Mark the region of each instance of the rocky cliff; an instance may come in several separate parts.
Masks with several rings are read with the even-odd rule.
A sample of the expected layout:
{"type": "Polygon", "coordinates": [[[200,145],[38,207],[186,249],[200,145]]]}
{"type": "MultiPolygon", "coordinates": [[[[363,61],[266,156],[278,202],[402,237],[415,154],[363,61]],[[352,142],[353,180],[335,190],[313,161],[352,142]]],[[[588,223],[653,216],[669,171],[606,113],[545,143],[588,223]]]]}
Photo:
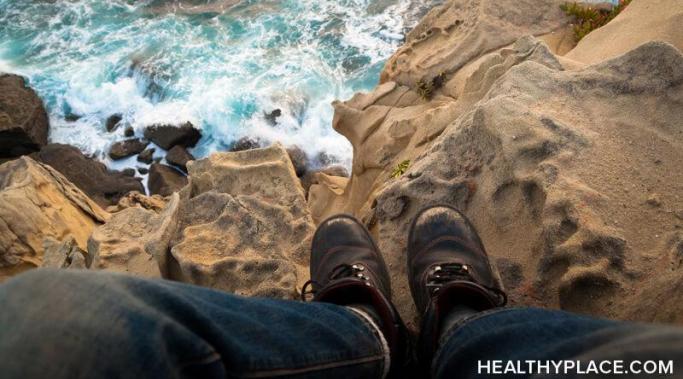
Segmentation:
{"type": "MultiPolygon", "coordinates": [[[[683,14],[683,4],[674,0],[635,0],[614,21],[574,44],[569,18],[560,11],[561,1],[448,0],[425,16],[386,65],[376,90],[335,104],[334,128],[352,143],[354,151],[351,177],[338,168],[314,172],[306,169],[303,155],[280,146],[215,154],[199,161],[180,150],[179,169],[153,163],[155,189],[165,197],[140,195],[140,182],[113,172],[64,146],[45,146],[42,110],[22,81],[0,77],[28,99],[23,111],[1,119],[0,138],[16,147],[7,158],[40,150],[0,166],[0,280],[37,266],[115,270],[141,276],[177,280],[246,295],[294,298],[307,278],[308,250],[316,222],[338,212],[352,213],[362,220],[375,236],[392,273],[395,302],[410,324],[417,320],[405,277],[405,247],[409,222],[422,207],[442,202],[463,209],[479,230],[513,304],[545,306],[616,318],[683,322],[683,144],[683,36],[676,24],[683,14]]],[[[160,125],[146,138],[165,138],[183,129],[160,125]]],[[[3,104],[20,104],[11,95],[3,104]]],[[[152,151],[139,157],[152,162],[152,151]]],[[[168,149],[187,146],[173,142],[168,149]]],[[[185,131],[197,134],[190,124],[185,131]]]]}

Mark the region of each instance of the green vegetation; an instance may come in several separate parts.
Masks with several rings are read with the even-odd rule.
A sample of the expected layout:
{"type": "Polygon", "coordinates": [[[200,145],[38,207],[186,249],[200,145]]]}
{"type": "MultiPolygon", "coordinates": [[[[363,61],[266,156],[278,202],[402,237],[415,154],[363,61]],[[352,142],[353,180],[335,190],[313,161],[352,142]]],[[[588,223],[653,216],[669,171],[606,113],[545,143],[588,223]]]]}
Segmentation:
{"type": "Polygon", "coordinates": [[[421,98],[426,101],[431,99],[433,96],[435,91],[439,89],[444,85],[446,79],[446,75],[443,71],[430,80],[426,81],[423,79],[418,80],[416,83],[417,91],[421,98]]]}
{"type": "Polygon", "coordinates": [[[403,175],[407,170],[410,164],[410,160],[404,160],[396,166],[392,172],[391,177],[392,178],[397,178],[403,175]]]}
{"type": "Polygon", "coordinates": [[[577,23],[573,26],[575,39],[578,42],[590,32],[606,24],[617,16],[632,0],[620,0],[619,4],[610,10],[604,9],[599,9],[586,5],[580,5],[576,3],[567,3],[560,6],[561,9],[569,16],[573,16],[577,23]]]}

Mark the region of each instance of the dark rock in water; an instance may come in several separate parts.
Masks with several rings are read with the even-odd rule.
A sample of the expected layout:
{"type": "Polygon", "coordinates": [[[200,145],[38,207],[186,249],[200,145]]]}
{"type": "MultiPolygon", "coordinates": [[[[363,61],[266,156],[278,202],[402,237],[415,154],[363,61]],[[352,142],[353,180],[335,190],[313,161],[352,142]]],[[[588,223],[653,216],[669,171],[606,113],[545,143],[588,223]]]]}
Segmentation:
{"type": "Polygon", "coordinates": [[[255,139],[248,137],[243,137],[236,141],[230,146],[229,151],[233,152],[240,151],[255,149],[261,147],[259,141],[255,139]]]}
{"type": "Polygon", "coordinates": [[[116,142],[112,145],[110,150],[109,155],[113,160],[117,160],[125,158],[139,153],[143,151],[149,143],[138,139],[131,139],[127,140],[116,142]]]}
{"type": "Polygon", "coordinates": [[[26,85],[24,78],[16,75],[6,74],[0,76],[0,157],[16,157],[36,151],[47,144],[49,125],[48,117],[41,100],[33,90],[26,85]]]}
{"type": "Polygon", "coordinates": [[[65,121],[70,122],[75,122],[79,120],[82,116],[71,113],[69,113],[64,116],[65,121]]]}
{"type": "Polygon", "coordinates": [[[305,152],[298,146],[290,146],[286,150],[293,164],[297,176],[301,177],[307,172],[309,164],[308,158],[305,152]]]}
{"type": "Polygon", "coordinates": [[[175,192],[177,192],[185,186],[188,182],[187,178],[180,172],[172,167],[155,163],[150,166],[148,181],[148,187],[151,195],[156,194],[163,196],[168,196],[175,192]]]}
{"type": "Polygon", "coordinates": [[[153,155],[156,149],[152,148],[148,148],[139,154],[137,158],[138,161],[141,162],[149,164],[153,162],[153,155]]]}
{"type": "Polygon", "coordinates": [[[31,158],[53,167],[96,202],[103,207],[116,204],[121,197],[132,191],[144,192],[144,188],[139,179],[129,177],[118,171],[109,171],[103,163],[87,157],[77,148],[69,145],[57,144],[49,144],[37,152],[32,154],[31,158]]]}
{"type": "Polygon", "coordinates": [[[124,130],[124,136],[127,137],[133,137],[135,133],[133,127],[129,126],[124,130]]]}
{"type": "Polygon", "coordinates": [[[242,151],[246,150],[257,149],[261,147],[261,143],[259,140],[249,137],[243,137],[232,143],[228,151],[242,151]]]}
{"type": "Polygon", "coordinates": [[[109,133],[110,132],[114,131],[118,126],[122,119],[122,115],[120,114],[115,114],[110,116],[109,116],[106,121],[106,129],[109,133]]]}
{"type": "Polygon", "coordinates": [[[179,145],[185,147],[194,147],[201,138],[201,132],[197,129],[189,122],[188,122],[180,126],[168,125],[153,125],[145,129],[144,136],[165,150],[169,150],[174,146],[179,145]]]}
{"type": "Polygon", "coordinates": [[[175,146],[169,150],[165,158],[168,163],[179,168],[187,174],[187,162],[191,161],[195,159],[186,149],[180,146],[175,146]]]}
{"type": "Polygon", "coordinates": [[[266,112],[264,113],[264,117],[268,122],[269,124],[273,126],[277,124],[277,118],[281,116],[282,114],[281,110],[280,109],[276,109],[271,112],[266,112]]]}
{"type": "Polygon", "coordinates": [[[314,162],[314,166],[317,167],[327,167],[338,161],[337,159],[325,152],[321,152],[315,157],[314,162]]]}
{"type": "Polygon", "coordinates": [[[142,175],[146,175],[149,171],[147,168],[143,167],[138,167],[137,169],[140,174],[142,175]]]}
{"type": "Polygon", "coordinates": [[[121,171],[124,175],[131,177],[135,177],[136,172],[135,169],[131,168],[127,168],[121,171]]]}

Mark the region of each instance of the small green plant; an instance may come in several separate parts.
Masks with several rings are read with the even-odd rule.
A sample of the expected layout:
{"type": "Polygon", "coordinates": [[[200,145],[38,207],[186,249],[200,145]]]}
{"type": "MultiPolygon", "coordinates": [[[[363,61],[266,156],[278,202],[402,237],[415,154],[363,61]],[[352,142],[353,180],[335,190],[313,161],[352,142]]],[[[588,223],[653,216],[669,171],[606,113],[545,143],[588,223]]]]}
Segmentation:
{"type": "Polygon", "coordinates": [[[580,5],[576,3],[565,3],[559,7],[569,16],[573,16],[576,21],[573,28],[576,42],[580,41],[585,36],[592,31],[606,24],[617,16],[632,0],[620,0],[618,5],[614,6],[611,10],[605,9],[600,9],[585,5],[580,5]]]}
{"type": "Polygon", "coordinates": [[[435,91],[439,89],[444,85],[446,79],[446,75],[443,71],[430,80],[426,81],[423,79],[418,80],[416,83],[417,91],[419,95],[422,99],[426,101],[430,100],[433,96],[435,91]]]}
{"type": "Polygon", "coordinates": [[[397,178],[403,175],[407,170],[410,164],[410,160],[405,160],[401,162],[394,168],[394,169],[391,174],[391,178],[397,178]]]}

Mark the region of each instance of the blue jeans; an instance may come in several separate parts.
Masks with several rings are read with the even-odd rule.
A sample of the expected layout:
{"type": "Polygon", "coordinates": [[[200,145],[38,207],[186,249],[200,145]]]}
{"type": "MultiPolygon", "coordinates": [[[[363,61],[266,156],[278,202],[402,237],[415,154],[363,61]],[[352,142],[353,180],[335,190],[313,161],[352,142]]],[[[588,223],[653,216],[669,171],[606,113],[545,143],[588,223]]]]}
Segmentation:
{"type": "MultiPolygon", "coordinates": [[[[379,378],[384,371],[386,350],[374,327],[362,317],[347,308],[325,303],[308,303],[260,298],[245,298],[196,286],[161,280],[147,280],[113,273],[64,270],[33,270],[0,285],[0,377],[5,378],[227,378],[285,377],[290,378],[379,378]]],[[[457,325],[444,337],[433,363],[433,376],[447,378],[490,377],[476,375],[487,360],[569,359],[664,359],[680,364],[683,353],[683,330],[672,327],[624,323],[577,316],[563,312],[528,308],[508,308],[478,315],[457,325]]]]}

